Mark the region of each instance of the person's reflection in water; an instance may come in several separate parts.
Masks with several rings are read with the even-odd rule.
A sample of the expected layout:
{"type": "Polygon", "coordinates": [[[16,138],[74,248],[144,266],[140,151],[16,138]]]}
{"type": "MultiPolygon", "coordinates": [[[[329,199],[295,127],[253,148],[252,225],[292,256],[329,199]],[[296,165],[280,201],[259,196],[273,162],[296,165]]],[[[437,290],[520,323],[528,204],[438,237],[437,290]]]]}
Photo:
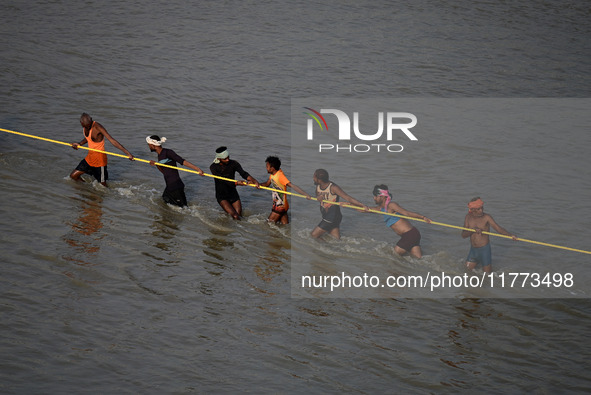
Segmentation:
{"type": "Polygon", "coordinates": [[[165,265],[178,264],[179,260],[177,254],[179,247],[179,242],[176,234],[180,232],[180,227],[185,216],[173,210],[163,202],[152,213],[152,223],[149,228],[144,237],[149,247],[142,254],[156,260],[165,265]]]}
{"type": "Polygon", "coordinates": [[[273,237],[267,241],[267,248],[262,253],[257,254],[259,258],[254,268],[257,277],[266,283],[270,282],[284,270],[284,265],[290,261],[291,240],[283,237],[277,236],[279,237],[273,237]]]}
{"type": "MultiPolygon", "coordinates": [[[[63,256],[64,259],[77,265],[96,265],[96,258],[99,254],[101,245],[100,241],[105,235],[98,231],[103,228],[102,216],[103,212],[102,207],[103,198],[99,195],[92,193],[90,194],[81,196],[81,199],[75,199],[81,201],[81,209],[78,218],[74,221],[67,224],[71,226],[71,231],[64,235],[63,239],[68,246],[72,247],[72,252],[63,256]]],[[[65,274],[71,276],[70,272],[65,274]]]]}

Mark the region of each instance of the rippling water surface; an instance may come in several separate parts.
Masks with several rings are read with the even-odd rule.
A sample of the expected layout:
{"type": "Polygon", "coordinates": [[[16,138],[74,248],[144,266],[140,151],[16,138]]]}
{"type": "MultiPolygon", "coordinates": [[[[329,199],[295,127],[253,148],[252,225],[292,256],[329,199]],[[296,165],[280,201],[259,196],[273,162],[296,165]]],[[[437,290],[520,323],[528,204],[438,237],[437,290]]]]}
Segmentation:
{"type": "MultiPolygon", "coordinates": [[[[321,291],[295,295],[292,259],[311,262],[321,274],[383,266],[384,274],[412,273],[415,268],[461,273],[468,245],[455,231],[420,225],[426,257],[421,263],[391,256],[389,249],[394,237],[378,218],[347,211],[342,227],[343,243],[316,244],[307,235],[319,220],[316,203],[293,199],[293,225],[279,228],[265,223],[271,206],[269,192],[241,188],[246,220],[236,223],[222,213],[213,196],[211,179],[183,173],[190,207],[180,210],[166,206],[159,197],[165,185],[159,172],[145,164],[109,157],[110,188],[91,183],[75,184],[67,176],[86,153],[61,145],[0,133],[0,237],[2,241],[0,387],[4,393],[90,392],[113,393],[260,392],[363,393],[516,392],[583,392],[591,386],[585,367],[590,354],[587,339],[591,308],[584,285],[576,296],[564,294],[489,298],[474,294],[444,298],[412,298],[390,294],[367,298],[329,297],[321,291]]],[[[259,180],[266,179],[264,157],[278,154],[293,183],[312,191],[311,172],[320,165],[291,147],[292,98],[327,97],[361,100],[378,98],[459,99],[549,98],[570,109],[586,105],[591,85],[589,7],[562,2],[459,2],[421,1],[402,6],[383,2],[251,2],[34,2],[7,1],[1,4],[0,127],[67,142],[80,141],[79,113],[87,111],[138,158],[153,159],[143,139],[150,133],[168,137],[167,147],[207,170],[216,147],[227,144],[232,156],[259,180]]],[[[462,225],[466,199],[481,193],[497,222],[524,237],[589,250],[588,122],[570,122],[568,128],[543,129],[556,123],[550,108],[545,119],[532,118],[528,128],[514,128],[493,114],[481,130],[453,130],[450,124],[422,135],[419,144],[380,163],[332,157],[325,163],[335,181],[355,197],[369,203],[373,184],[384,182],[396,189],[398,202],[442,222],[462,225]]],[[[589,278],[587,255],[493,239],[495,267],[500,273],[536,269],[574,271],[582,283],[589,278]]]]}

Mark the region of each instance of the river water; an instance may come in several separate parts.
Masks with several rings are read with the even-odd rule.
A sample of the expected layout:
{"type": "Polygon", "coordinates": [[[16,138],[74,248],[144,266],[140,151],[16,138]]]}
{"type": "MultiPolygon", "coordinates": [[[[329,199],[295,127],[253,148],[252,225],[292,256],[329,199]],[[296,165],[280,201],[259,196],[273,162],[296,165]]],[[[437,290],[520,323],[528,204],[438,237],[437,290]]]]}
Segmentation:
{"type": "MultiPolygon", "coordinates": [[[[351,288],[336,290],[301,286],[301,275],[402,275],[447,273],[461,278],[469,244],[456,229],[421,223],[423,260],[395,257],[390,251],[397,238],[380,217],[343,208],[342,242],[318,243],[307,236],[320,219],[317,203],[293,197],[291,226],[267,225],[271,193],[247,187],[240,188],[246,218],[238,223],[223,213],[214,198],[212,180],[183,172],[190,207],[176,210],[160,201],[164,183],[160,172],[144,163],[109,156],[109,189],[94,183],[75,183],[67,177],[87,152],[2,132],[0,136],[0,235],[2,241],[0,390],[4,393],[309,393],[584,392],[591,387],[586,365],[591,353],[587,337],[591,319],[589,254],[492,237],[495,284],[514,273],[572,274],[574,285],[469,289],[413,293],[411,288],[389,289],[351,288]]],[[[87,112],[138,158],[156,159],[145,144],[145,135],[167,136],[166,146],[205,170],[222,144],[258,181],[266,180],[265,157],[278,155],[291,182],[312,193],[312,171],[323,166],[346,192],[369,205],[374,184],[389,184],[397,203],[443,224],[462,226],[469,198],[480,195],[498,224],[526,239],[589,251],[589,158],[590,26],[589,4],[561,2],[444,2],[432,0],[412,3],[325,1],[312,5],[306,2],[124,2],[6,1],[1,4],[0,127],[65,142],[81,141],[80,113],[87,112]],[[305,140],[305,106],[316,109],[341,108],[349,114],[359,111],[364,132],[376,131],[377,112],[402,111],[417,115],[416,142],[399,133],[392,141],[405,149],[397,153],[317,152],[318,143],[305,140]]],[[[334,143],[335,118],[329,114],[326,120],[334,143]]],[[[315,139],[328,138],[317,128],[315,139]]],[[[119,151],[107,142],[107,151],[119,151]]]]}

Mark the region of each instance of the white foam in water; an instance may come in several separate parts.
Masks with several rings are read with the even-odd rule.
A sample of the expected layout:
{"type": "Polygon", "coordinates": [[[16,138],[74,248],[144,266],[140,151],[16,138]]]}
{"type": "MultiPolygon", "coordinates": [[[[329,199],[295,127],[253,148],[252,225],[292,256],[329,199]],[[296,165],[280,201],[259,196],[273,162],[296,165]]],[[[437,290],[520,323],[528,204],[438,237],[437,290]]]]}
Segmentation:
{"type": "Polygon", "coordinates": [[[134,196],[135,192],[134,193],[134,189],[137,190],[137,188],[132,187],[134,186],[130,186],[126,188],[115,188],[115,191],[119,193],[121,196],[130,197],[134,196]]]}
{"type": "Polygon", "coordinates": [[[190,205],[189,207],[182,209],[178,208],[183,212],[186,212],[190,215],[198,219],[205,224],[211,228],[222,231],[227,232],[232,232],[236,230],[225,226],[221,224],[219,213],[216,213],[214,218],[209,218],[207,214],[209,213],[207,209],[199,206],[190,205]]]}

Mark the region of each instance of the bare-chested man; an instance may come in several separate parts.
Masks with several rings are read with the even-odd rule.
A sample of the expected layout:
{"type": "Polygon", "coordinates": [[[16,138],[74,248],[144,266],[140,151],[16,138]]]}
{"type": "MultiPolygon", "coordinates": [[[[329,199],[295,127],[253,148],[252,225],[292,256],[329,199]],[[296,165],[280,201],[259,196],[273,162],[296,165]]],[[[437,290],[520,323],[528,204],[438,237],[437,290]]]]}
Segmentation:
{"type": "MultiPolygon", "coordinates": [[[[80,123],[83,128],[84,138],[78,143],[71,144],[74,149],[78,149],[78,147],[88,142],[88,147],[94,149],[105,151],[105,138],[109,140],[112,144],[126,154],[131,161],[135,157],[115,139],[111,136],[103,126],[97,122],[93,121],[91,117],[87,113],[83,113],[80,118],[80,123]]],[[[87,155],[72,172],[70,175],[71,178],[78,181],[84,181],[80,178],[82,174],[87,173],[95,177],[102,185],[106,186],[106,182],[108,178],[107,163],[107,155],[96,151],[89,151],[87,155]]]]}
{"type": "Polygon", "coordinates": [[[468,205],[469,211],[465,218],[464,227],[476,230],[474,231],[462,230],[462,237],[466,238],[470,237],[471,244],[471,248],[466,261],[467,269],[473,270],[477,265],[481,265],[484,272],[489,273],[492,271],[492,261],[491,248],[489,240],[489,235],[481,233],[484,231],[489,232],[491,226],[499,233],[507,236],[511,236],[513,240],[518,240],[518,238],[496,223],[490,214],[484,213],[483,209],[484,203],[479,197],[474,197],[468,205]]]}

